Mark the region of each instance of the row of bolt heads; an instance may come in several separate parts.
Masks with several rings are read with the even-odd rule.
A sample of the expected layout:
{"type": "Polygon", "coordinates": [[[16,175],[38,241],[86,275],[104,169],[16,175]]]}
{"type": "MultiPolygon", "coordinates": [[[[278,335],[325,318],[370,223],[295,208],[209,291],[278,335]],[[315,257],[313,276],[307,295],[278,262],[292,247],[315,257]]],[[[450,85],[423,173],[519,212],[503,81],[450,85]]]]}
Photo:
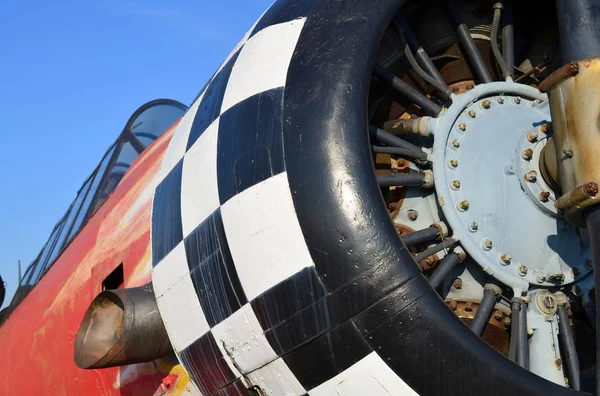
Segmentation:
{"type": "MultiPolygon", "coordinates": [[[[481,102],[481,107],[487,110],[491,108],[491,100],[486,99],[481,102]]],[[[466,131],[467,127],[466,123],[458,123],[458,129],[463,132],[466,131]]],[[[477,114],[475,110],[473,109],[467,113],[470,118],[476,118],[477,114]]],[[[520,104],[522,99],[516,96],[513,100],[515,104],[520,104]]],[[[504,98],[499,96],[496,100],[499,104],[504,104],[504,98]]],[[[542,101],[536,100],[532,103],[535,105],[539,104],[542,101]]]]}

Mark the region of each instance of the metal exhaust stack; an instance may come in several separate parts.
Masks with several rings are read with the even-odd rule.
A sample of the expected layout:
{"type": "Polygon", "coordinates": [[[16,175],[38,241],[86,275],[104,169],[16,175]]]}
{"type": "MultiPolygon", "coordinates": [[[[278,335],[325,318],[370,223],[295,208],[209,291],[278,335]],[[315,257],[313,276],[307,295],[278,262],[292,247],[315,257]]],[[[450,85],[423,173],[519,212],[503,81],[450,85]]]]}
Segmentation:
{"type": "Polygon", "coordinates": [[[141,287],[103,291],[93,300],[85,314],[76,338],[74,352],[74,358],[77,366],[84,369],[92,369],[112,367],[144,362],[149,362],[172,352],[172,347],[159,313],[151,282],[141,287]]]}

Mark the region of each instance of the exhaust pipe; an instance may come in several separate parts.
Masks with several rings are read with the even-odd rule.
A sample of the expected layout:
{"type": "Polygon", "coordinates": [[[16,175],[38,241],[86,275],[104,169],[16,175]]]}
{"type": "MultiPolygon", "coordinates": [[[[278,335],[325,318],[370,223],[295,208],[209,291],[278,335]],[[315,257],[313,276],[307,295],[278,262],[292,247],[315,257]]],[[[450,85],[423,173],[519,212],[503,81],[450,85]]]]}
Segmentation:
{"type": "Polygon", "coordinates": [[[152,361],[168,354],[173,350],[159,312],[151,283],[136,288],[109,290],[103,291],[93,300],[85,314],[79,329],[75,343],[74,354],[75,363],[79,368],[86,369],[105,368],[152,361]]]}

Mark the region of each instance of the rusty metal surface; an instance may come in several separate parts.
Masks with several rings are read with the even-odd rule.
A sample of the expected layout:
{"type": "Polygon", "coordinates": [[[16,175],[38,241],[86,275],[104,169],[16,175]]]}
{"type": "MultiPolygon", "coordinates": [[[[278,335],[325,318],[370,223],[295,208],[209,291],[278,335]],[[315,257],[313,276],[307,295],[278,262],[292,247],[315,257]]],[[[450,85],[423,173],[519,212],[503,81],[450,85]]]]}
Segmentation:
{"type": "Polygon", "coordinates": [[[538,87],[539,90],[544,93],[547,92],[560,82],[567,78],[576,76],[579,72],[579,64],[576,62],[572,62],[558,69],[540,83],[538,87]]]}

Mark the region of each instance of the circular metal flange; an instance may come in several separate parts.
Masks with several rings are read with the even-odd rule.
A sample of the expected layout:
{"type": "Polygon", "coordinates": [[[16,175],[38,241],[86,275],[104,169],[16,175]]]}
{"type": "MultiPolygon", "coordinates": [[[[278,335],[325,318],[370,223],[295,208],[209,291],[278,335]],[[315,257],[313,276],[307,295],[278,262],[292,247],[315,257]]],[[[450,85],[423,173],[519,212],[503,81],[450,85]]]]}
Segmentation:
{"type": "Polygon", "coordinates": [[[582,248],[577,230],[558,217],[553,205],[554,196],[539,193],[551,191],[542,178],[538,165],[541,150],[545,143],[545,135],[539,127],[551,120],[545,95],[535,89],[524,85],[508,82],[498,82],[478,86],[463,95],[452,97],[452,104],[442,116],[430,123],[430,130],[434,137],[434,147],[431,155],[439,204],[454,235],[473,259],[489,274],[515,290],[527,290],[530,284],[541,286],[553,286],[570,283],[589,272],[584,263],[590,256],[589,250],[582,248]]]}

